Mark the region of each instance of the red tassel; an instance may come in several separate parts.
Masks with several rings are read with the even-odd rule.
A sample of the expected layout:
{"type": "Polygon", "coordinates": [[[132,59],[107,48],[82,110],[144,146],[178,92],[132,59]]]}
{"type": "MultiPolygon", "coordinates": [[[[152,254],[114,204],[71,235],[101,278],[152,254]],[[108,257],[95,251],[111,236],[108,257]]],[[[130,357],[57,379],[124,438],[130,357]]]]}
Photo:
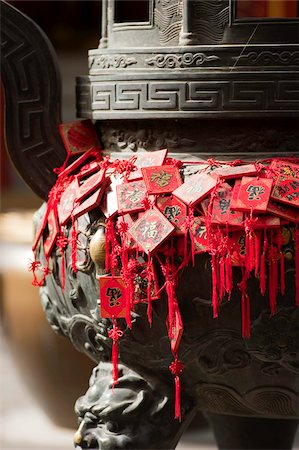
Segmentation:
{"type": "Polygon", "coordinates": [[[175,386],[175,419],[177,419],[181,422],[181,391],[180,378],[179,376],[182,371],[184,366],[183,365],[178,359],[177,355],[175,355],[175,357],[174,361],[170,364],[169,369],[173,376],[174,376],[175,386]]]}
{"type": "Polygon", "coordinates": [[[65,278],[66,280],[65,273],[65,254],[64,250],[62,250],[61,255],[62,256],[61,261],[61,288],[63,292],[65,288],[65,278]]]}
{"type": "Polygon", "coordinates": [[[181,391],[180,380],[179,376],[176,376],[175,379],[175,419],[178,419],[180,422],[181,420],[181,391]]]}
{"type": "Polygon", "coordinates": [[[260,290],[262,295],[264,296],[266,291],[266,253],[268,244],[266,231],[265,229],[264,234],[263,252],[261,256],[260,267],[260,290]]]}
{"type": "Polygon", "coordinates": [[[152,283],[152,269],[151,271],[152,265],[152,261],[151,257],[149,257],[147,269],[147,304],[148,302],[147,311],[147,316],[150,327],[152,326],[152,297],[151,293],[152,283]]]}
{"type": "Polygon", "coordinates": [[[216,262],[216,255],[214,254],[212,254],[211,264],[212,274],[212,301],[213,313],[213,317],[216,318],[218,317],[218,300],[217,285],[217,281],[216,262]]]}
{"type": "Polygon", "coordinates": [[[71,246],[71,257],[72,269],[75,274],[77,271],[77,264],[76,266],[77,260],[77,247],[78,243],[77,240],[78,232],[77,228],[77,224],[72,215],[72,227],[71,246]]]}
{"type": "Polygon", "coordinates": [[[259,276],[258,275],[259,270],[260,252],[260,235],[254,234],[254,239],[255,255],[254,260],[255,258],[255,277],[259,276]]]}
{"type": "Polygon", "coordinates": [[[113,340],[112,347],[112,374],[113,382],[112,389],[118,382],[118,348],[119,342],[118,344],[119,339],[123,336],[123,332],[117,327],[115,318],[113,318],[113,327],[108,333],[109,338],[113,340]]]}
{"type": "Polygon", "coordinates": [[[274,239],[273,230],[271,230],[270,238],[269,261],[269,300],[270,306],[271,316],[275,314],[276,308],[276,301],[278,286],[278,271],[277,250],[274,244],[274,239]]]}
{"type": "Polygon", "coordinates": [[[222,301],[225,293],[225,261],[224,256],[221,256],[219,263],[219,271],[220,277],[219,292],[220,302],[222,301]]]}
{"type": "Polygon", "coordinates": [[[299,229],[297,228],[296,227],[295,234],[295,276],[296,296],[296,304],[299,308],[299,229]]]}
{"type": "Polygon", "coordinates": [[[225,287],[226,291],[229,295],[229,301],[233,287],[232,266],[231,255],[229,254],[227,254],[225,261],[225,276],[226,274],[225,283],[225,287]]]}
{"type": "Polygon", "coordinates": [[[285,262],[283,253],[280,250],[280,290],[282,295],[286,294],[285,293],[285,262]]]}
{"type": "Polygon", "coordinates": [[[242,294],[241,301],[242,324],[242,336],[245,340],[246,339],[250,338],[250,299],[247,292],[247,281],[249,274],[246,272],[243,273],[242,282],[238,283],[238,287],[242,294]]]}

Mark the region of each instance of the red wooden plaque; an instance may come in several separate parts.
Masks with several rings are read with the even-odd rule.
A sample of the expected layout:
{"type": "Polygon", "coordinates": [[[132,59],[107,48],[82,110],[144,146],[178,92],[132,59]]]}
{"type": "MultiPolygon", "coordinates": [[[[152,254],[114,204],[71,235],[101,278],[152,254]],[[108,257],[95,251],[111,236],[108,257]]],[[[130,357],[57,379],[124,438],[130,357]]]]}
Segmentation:
{"type": "Polygon", "coordinates": [[[100,204],[100,207],[103,213],[106,217],[113,217],[118,212],[117,193],[116,189],[117,185],[118,185],[122,184],[123,180],[120,176],[111,175],[110,179],[111,183],[106,187],[104,195],[102,200],[100,204]]]}
{"type": "Polygon", "coordinates": [[[195,252],[196,254],[201,253],[203,253],[209,251],[209,243],[207,237],[207,233],[206,226],[203,222],[199,217],[195,217],[191,229],[194,238],[195,252]]]}
{"type": "Polygon", "coordinates": [[[96,161],[92,161],[92,162],[85,164],[80,170],[78,177],[80,180],[90,175],[99,170],[99,163],[96,161]]]}
{"type": "Polygon", "coordinates": [[[102,276],[99,278],[100,296],[100,314],[101,318],[124,318],[126,315],[126,287],[122,277],[118,276],[102,276]]]}
{"type": "Polygon", "coordinates": [[[105,178],[105,169],[104,171],[103,169],[89,177],[87,180],[82,183],[78,190],[78,192],[76,198],[77,201],[81,201],[81,200],[99,187],[103,182],[105,178]]]}
{"type": "Polygon", "coordinates": [[[214,199],[212,207],[212,211],[211,224],[218,224],[236,226],[241,226],[243,221],[243,213],[240,211],[234,211],[230,209],[230,203],[232,195],[232,189],[227,183],[223,183],[217,190],[215,199],[214,199]]]}
{"type": "Polygon", "coordinates": [[[75,219],[89,211],[93,209],[100,204],[103,195],[105,191],[106,183],[103,183],[93,194],[86,198],[85,198],[83,202],[75,207],[72,214],[75,219]]]}
{"type": "Polygon", "coordinates": [[[276,172],[277,172],[278,176],[281,176],[289,178],[299,178],[299,164],[290,163],[286,161],[280,160],[273,160],[270,166],[271,170],[272,169],[276,172]]]}
{"type": "Polygon", "coordinates": [[[52,251],[55,244],[56,239],[59,233],[59,227],[57,217],[57,212],[55,209],[51,209],[51,210],[48,216],[47,223],[47,235],[43,242],[44,252],[47,259],[50,255],[52,251]]]}
{"type": "Polygon", "coordinates": [[[192,176],[184,183],[175,190],[174,189],[173,194],[180,199],[188,205],[192,206],[200,201],[204,198],[215,188],[217,181],[209,175],[204,173],[200,173],[192,176]]]}
{"type": "Polygon", "coordinates": [[[160,166],[156,166],[144,168],[141,169],[146,188],[149,194],[157,194],[170,193],[182,184],[181,177],[178,168],[171,165],[164,165],[160,166]]]}
{"type": "Polygon", "coordinates": [[[132,212],[137,212],[145,209],[141,201],[145,198],[147,192],[145,184],[143,180],[140,180],[121,184],[116,186],[117,200],[118,208],[118,212],[122,214],[132,212]]]}
{"type": "Polygon", "coordinates": [[[246,236],[244,231],[239,231],[241,232],[233,232],[231,237],[229,240],[229,246],[231,250],[231,257],[232,265],[235,266],[241,266],[245,265],[246,251],[246,236]]]}
{"type": "Polygon", "coordinates": [[[151,253],[174,231],[174,227],[156,207],[146,211],[142,216],[129,230],[129,232],[132,237],[143,250],[147,253],[151,253]]]}
{"type": "Polygon", "coordinates": [[[278,217],[288,220],[292,222],[296,222],[299,221],[299,213],[298,209],[294,208],[293,208],[282,203],[276,202],[272,200],[270,200],[267,208],[267,212],[278,217]]]}
{"type": "Polygon", "coordinates": [[[79,186],[77,178],[75,178],[69,185],[62,194],[58,205],[58,216],[60,225],[65,225],[70,218],[74,207],[74,203],[76,198],[79,186]]]}
{"type": "Polygon", "coordinates": [[[228,165],[218,168],[214,169],[214,173],[222,177],[227,179],[236,178],[240,178],[246,175],[248,176],[257,174],[257,170],[255,165],[253,164],[247,164],[249,165],[233,166],[228,166],[228,165]]]}
{"type": "Polygon", "coordinates": [[[66,149],[68,153],[74,154],[79,153],[85,152],[89,150],[94,147],[100,147],[95,128],[92,121],[89,119],[85,119],[62,124],[59,125],[59,131],[66,149]]]}
{"type": "Polygon", "coordinates": [[[232,192],[232,194],[230,202],[230,209],[234,210],[237,205],[239,192],[241,184],[241,179],[237,179],[235,182],[232,192]]]}
{"type": "Polygon", "coordinates": [[[171,335],[170,342],[172,352],[175,354],[177,353],[180,343],[183,332],[183,325],[180,313],[178,309],[176,309],[174,315],[174,321],[173,321],[171,333],[168,334],[171,335]]]}
{"type": "Polygon", "coordinates": [[[142,177],[142,173],[140,169],[142,167],[159,166],[163,164],[167,155],[168,151],[167,149],[162,149],[164,150],[160,150],[151,152],[143,152],[136,154],[137,158],[135,164],[138,169],[135,171],[131,172],[128,179],[131,181],[134,180],[141,179],[142,177]]]}
{"type": "Polygon", "coordinates": [[[248,212],[266,212],[271,192],[273,181],[272,179],[249,177],[243,177],[241,181],[237,203],[235,207],[236,210],[248,212]]]}
{"type": "Polygon", "coordinates": [[[295,207],[299,207],[299,178],[290,178],[280,177],[277,181],[274,188],[271,196],[275,201],[284,203],[295,207]]]}
{"type": "Polygon", "coordinates": [[[172,196],[164,196],[158,197],[157,202],[157,207],[164,215],[175,227],[174,235],[182,235],[186,233],[184,226],[186,220],[187,212],[187,207],[182,201],[175,197],[171,195],[172,196]]]}

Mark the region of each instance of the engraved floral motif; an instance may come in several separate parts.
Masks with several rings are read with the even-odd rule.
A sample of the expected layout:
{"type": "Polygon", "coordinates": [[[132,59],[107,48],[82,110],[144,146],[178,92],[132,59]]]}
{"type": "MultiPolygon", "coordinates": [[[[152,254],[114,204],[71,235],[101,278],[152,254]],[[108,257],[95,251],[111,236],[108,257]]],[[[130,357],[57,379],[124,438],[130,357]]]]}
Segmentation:
{"type": "Polygon", "coordinates": [[[217,55],[212,55],[208,56],[202,52],[194,54],[190,52],[181,55],[179,54],[166,54],[168,55],[159,54],[154,57],[146,59],[145,62],[149,65],[154,66],[160,68],[175,68],[190,67],[195,66],[193,67],[199,66],[207,62],[215,61],[220,59],[217,55]]]}

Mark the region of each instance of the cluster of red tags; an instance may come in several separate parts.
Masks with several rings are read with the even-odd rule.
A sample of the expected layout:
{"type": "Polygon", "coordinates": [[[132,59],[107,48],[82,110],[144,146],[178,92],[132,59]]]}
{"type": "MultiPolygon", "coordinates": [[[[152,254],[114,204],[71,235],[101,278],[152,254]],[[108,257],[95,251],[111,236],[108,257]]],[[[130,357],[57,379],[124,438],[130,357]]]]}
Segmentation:
{"type": "Polygon", "coordinates": [[[36,256],[42,245],[47,263],[44,268],[36,258],[29,266],[34,276],[33,284],[42,285],[50,272],[48,262],[55,247],[61,256],[60,275],[62,290],[65,284],[66,248],[70,246],[72,271],[77,272],[78,217],[98,207],[106,218],[106,275],[99,276],[100,304],[100,318],[112,318],[113,326],[109,332],[112,343],[113,379],[117,384],[118,343],[124,332],[117,326],[116,318],[125,318],[128,327],[132,328],[131,314],[137,303],[146,302],[148,321],[152,324],[152,302],[158,300],[164,290],[168,301],[167,327],[173,359],[169,368],[174,378],[176,391],[175,417],[180,419],[180,374],[184,366],[177,356],[183,328],[176,291],[180,271],[189,264],[194,264],[194,255],[206,252],[210,255],[212,279],[212,310],[215,318],[224,298],[230,298],[233,287],[233,265],[242,268],[242,281],[237,285],[241,293],[242,333],[244,338],[250,338],[250,301],[247,290],[247,280],[254,275],[258,279],[262,295],[268,293],[271,316],[275,313],[277,293],[285,293],[284,256],[281,249],[285,242],[282,225],[291,225],[294,231],[296,282],[296,303],[299,307],[299,162],[294,158],[265,160],[253,163],[239,161],[219,162],[215,160],[182,162],[167,156],[167,150],[139,153],[128,160],[112,160],[102,154],[92,122],[85,120],[59,126],[68,154],[64,167],[56,170],[59,178],[50,193],[45,215],[36,234],[33,250],[36,256]],[[163,285],[158,285],[156,270],[158,265],[164,278],[163,285]],[[77,153],[84,153],[69,165],[70,158],[77,153]],[[67,234],[71,223],[71,235],[67,234]]]}

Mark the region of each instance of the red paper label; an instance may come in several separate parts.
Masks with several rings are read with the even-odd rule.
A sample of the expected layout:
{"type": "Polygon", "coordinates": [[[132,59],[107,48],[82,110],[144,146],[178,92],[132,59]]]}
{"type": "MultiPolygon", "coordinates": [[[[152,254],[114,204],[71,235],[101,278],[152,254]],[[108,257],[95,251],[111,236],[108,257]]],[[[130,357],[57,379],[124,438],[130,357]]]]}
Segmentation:
{"type": "Polygon", "coordinates": [[[270,196],[273,180],[264,178],[243,177],[241,181],[237,203],[235,209],[242,211],[251,212],[266,212],[270,196]]]}
{"type": "Polygon", "coordinates": [[[179,171],[177,168],[171,165],[163,165],[161,166],[157,166],[145,168],[141,169],[143,177],[147,190],[148,194],[154,194],[171,193],[175,189],[181,185],[182,183],[179,171]]]}
{"type": "Polygon", "coordinates": [[[299,219],[299,213],[297,209],[286,205],[282,203],[277,202],[270,200],[267,208],[267,212],[279,217],[293,222],[297,222],[299,219]]]}
{"type": "Polygon", "coordinates": [[[121,184],[116,186],[118,209],[118,213],[137,212],[145,209],[142,202],[146,195],[146,189],[145,184],[142,179],[138,181],[135,181],[121,184]]]}
{"type": "Polygon", "coordinates": [[[47,236],[44,240],[43,244],[45,256],[48,258],[50,255],[52,251],[55,244],[56,239],[59,233],[59,227],[57,217],[57,211],[53,208],[48,215],[47,226],[47,236]]]}
{"type": "Polygon", "coordinates": [[[169,221],[173,224],[175,228],[174,235],[182,235],[186,233],[184,226],[186,220],[187,212],[187,206],[183,202],[176,198],[172,196],[165,196],[163,197],[159,197],[157,201],[157,207],[169,221]]]}
{"type": "Polygon", "coordinates": [[[257,219],[253,222],[253,228],[256,229],[262,229],[279,228],[281,224],[280,218],[278,217],[274,217],[270,215],[262,215],[255,218],[257,219]]]}
{"type": "Polygon", "coordinates": [[[77,178],[75,178],[69,185],[62,194],[58,205],[58,216],[60,225],[65,225],[70,218],[74,207],[74,202],[76,198],[78,190],[79,187],[77,178]]]}
{"type": "Polygon", "coordinates": [[[99,278],[100,294],[100,312],[101,318],[124,318],[126,315],[126,287],[122,277],[116,276],[102,276],[99,278]]]}
{"type": "Polygon", "coordinates": [[[162,165],[165,159],[168,152],[166,148],[162,150],[150,152],[143,152],[136,154],[137,158],[135,162],[135,164],[138,169],[135,171],[131,172],[128,179],[131,181],[132,180],[142,179],[142,174],[140,168],[143,167],[158,166],[162,165]]]}
{"type": "Polygon", "coordinates": [[[147,210],[142,216],[129,230],[129,232],[133,238],[141,248],[143,248],[145,252],[150,253],[154,251],[174,230],[174,227],[157,208],[152,208],[154,209],[147,210]]]}
{"type": "Polygon", "coordinates": [[[75,121],[59,125],[59,131],[64,143],[67,152],[72,154],[85,152],[89,150],[94,147],[98,147],[100,146],[95,129],[93,122],[89,119],[83,120],[75,121]]]}
{"type": "Polygon", "coordinates": [[[95,190],[103,183],[105,175],[105,171],[104,170],[100,170],[100,171],[93,175],[88,179],[79,187],[78,192],[76,198],[77,201],[81,201],[84,197],[88,196],[91,192],[95,190]]]}
{"type": "Polygon", "coordinates": [[[295,178],[288,178],[280,177],[277,181],[275,186],[271,197],[275,200],[284,203],[288,204],[292,206],[299,207],[299,179],[295,178]]]}
{"type": "Polygon", "coordinates": [[[191,228],[192,233],[194,238],[195,252],[196,254],[201,253],[207,252],[209,249],[209,243],[207,237],[207,230],[205,225],[199,217],[195,217],[194,221],[191,228]]]}
{"type": "Polygon", "coordinates": [[[256,165],[252,164],[247,164],[249,165],[237,166],[224,166],[220,168],[215,169],[214,172],[218,175],[227,179],[234,178],[240,178],[246,175],[253,175],[257,173],[256,165]]]}
{"type": "Polygon", "coordinates": [[[210,193],[216,185],[217,181],[209,175],[204,173],[200,173],[189,177],[185,183],[184,183],[172,193],[186,204],[191,206],[195,204],[200,201],[210,193]]]}

